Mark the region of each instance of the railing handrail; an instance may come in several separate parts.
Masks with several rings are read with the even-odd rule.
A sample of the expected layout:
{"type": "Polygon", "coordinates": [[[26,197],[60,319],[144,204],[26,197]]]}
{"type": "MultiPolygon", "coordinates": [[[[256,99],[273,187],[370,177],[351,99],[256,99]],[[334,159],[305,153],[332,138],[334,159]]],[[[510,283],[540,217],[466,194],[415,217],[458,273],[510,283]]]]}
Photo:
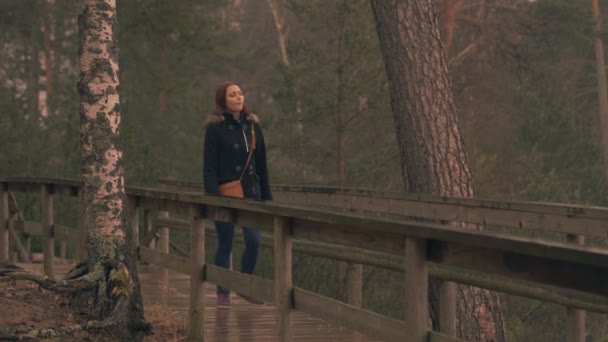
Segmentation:
{"type": "MultiPolygon", "coordinates": [[[[325,224],[339,223],[346,230],[370,232],[388,234],[392,236],[409,237],[434,240],[499,251],[516,251],[530,256],[550,258],[556,260],[578,262],[608,269],[608,249],[595,248],[560,242],[556,242],[533,238],[523,238],[500,233],[467,230],[431,223],[411,221],[406,222],[388,218],[374,217],[363,215],[342,213],[303,206],[285,205],[274,202],[255,201],[236,199],[191,192],[179,192],[149,188],[125,187],[128,195],[159,200],[179,202],[183,204],[195,204],[206,205],[221,208],[241,210],[262,214],[275,215],[325,224]]],[[[0,183],[22,184],[49,184],[56,187],[66,186],[71,187],[78,186],[79,182],[65,179],[39,179],[35,182],[31,179],[21,178],[17,179],[2,179],[0,183]]],[[[76,196],[77,192],[70,195],[76,196]]]]}
{"type": "MultiPolygon", "coordinates": [[[[461,223],[490,228],[509,229],[512,234],[529,230],[567,234],[568,239],[583,243],[583,236],[604,238],[608,237],[608,208],[584,206],[564,205],[549,203],[485,200],[474,198],[464,198],[405,193],[398,193],[352,189],[346,189],[284,185],[273,186],[276,201],[318,208],[330,208],[344,212],[407,219],[420,218],[448,224],[461,223]]],[[[193,182],[161,179],[158,186],[164,189],[180,191],[191,189],[200,192],[200,184],[193,182]]]]}
{"type": "MultiPolygon", "coordinates": [[[[504,200],[475,197],[444,196],[368,189],[311,185],[299,185],[277,184],[270,187],[276,191],[347,195],[374,198],[405,200],[439,204],[498,209],[513,211],[523,211],[537,213],[557,214],[572,217],[584,217],[608,220],[608,207],[593,205],[569,204],[550,202],[512,200],[504,200]]],[[[176,180],[165,178],[159,178],[159,184],[203,190],[200,182],[176,180]]]]}
{"type": "MultiPolygon", "coordinates": [[[[342,225],[355,230],[363,230],[371,232],[392,234],[403,237],[410,236],[418,238],[435,239],[448,242],[462,243],[476,247],[482,247],[490,249],[507,250],[505,241],[509,240],[511,245],[529,253],[534,256],[550,256],[558,260],[585,261],[591,264],[601,266],[608,265],[608,250],[597,249],[558,242],[553,242],[537,239],[529,239],[511,236],[506,234],[460,229],[438,224],[412,221],[405,222],[388,218],[379,218],[356,214],[349,214],[301,206],[285,205],[274,202],[262,202],[228,198],[191,192],[179,192],[149,188],[127,187],[125,192],[129,195],[188,203],[215,206],[284,216],[296,219],[303,219],[327,223],[338,222],[342,225]],[[599,256],[589,250],[595,250],[605,255],[599,256]],[[556,254],[555,248],[565,248],[556,254]]],[[[52,185],[59,186],[63,185],[76,186],[71,182],[56,182],[52,185]]],[[[47,184],[45,180],[38,184],[47,184]]],[[[25,179],[17,182],[25,182],[25,179]]]]}
{"type": "MultiPolygon", "coordinates": [[[[442,204],[498,209],[513,211],[522,211],[562,215],[569,217],[584,217],[608,220],[608,207],[599,206],[527,201],[503,200],[449,196],[442,196],[374,190],[303,185],[280,185],[272,185],[273,190],[296,192],[303,190],[310,193],[333,194],[340,194],[374,198],[397,199],[442,204]]],[[[46,184],[53,184],[64,186],[78,187],[82,182],[74,179],[44,178],[16,177],[0,178],[0,182],[46,184]]],[[[159,179],[160,183],[171,185],[200,189],[199,191],[192,191],[203,193],[200,183],[189,181],[181,181],[169,179],[159,179]]],[[[136,187],[141,190],[146,187],[136,187]]]]}

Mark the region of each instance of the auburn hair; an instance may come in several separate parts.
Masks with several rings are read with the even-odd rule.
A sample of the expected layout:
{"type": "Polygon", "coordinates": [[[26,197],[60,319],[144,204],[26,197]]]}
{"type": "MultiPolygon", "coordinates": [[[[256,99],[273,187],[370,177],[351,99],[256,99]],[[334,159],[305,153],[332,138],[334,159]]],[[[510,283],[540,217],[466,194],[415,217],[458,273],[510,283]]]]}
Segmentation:
{"type": "MultiPolygon", "coordinates": [[[[226,110],[227,112],[226,101],[226,94],[227,88],[233,85],[239,86],[242,90],[242,87],[237,83],[233,81],[224,81],[217,87],[215,97],[215,107],[212,113],[213,114],[221,117],[226,110]]],[[[248,117],[251,113],[247,105],[243,104],[242,113],[243,111],[248,117]]]]}

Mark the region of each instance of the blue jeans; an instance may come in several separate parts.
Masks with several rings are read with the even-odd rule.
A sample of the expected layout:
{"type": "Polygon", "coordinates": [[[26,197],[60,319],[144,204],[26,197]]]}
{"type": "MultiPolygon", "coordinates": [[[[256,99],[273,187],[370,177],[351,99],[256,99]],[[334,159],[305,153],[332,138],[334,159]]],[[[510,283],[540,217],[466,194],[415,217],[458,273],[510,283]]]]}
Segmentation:
{"type": "MultiPolygon", "coordinates": [[[[234,225],[230,223],[215,221],[215,225],[218,242],[215,258],[215,265],[221,267],[226,268],[230,268],[230,257],[232,250],[234,234],[234,225]]],[[[256,229],[243,227],[243,235],[245,243],[245,247],[241,261],[241,272],[244,273],[250,274],[254,271],[259,253],[260,239],[260,232],[256,229]]],[[[218,292],[227,292],[229,290],[218,286],[218,292]]]]}

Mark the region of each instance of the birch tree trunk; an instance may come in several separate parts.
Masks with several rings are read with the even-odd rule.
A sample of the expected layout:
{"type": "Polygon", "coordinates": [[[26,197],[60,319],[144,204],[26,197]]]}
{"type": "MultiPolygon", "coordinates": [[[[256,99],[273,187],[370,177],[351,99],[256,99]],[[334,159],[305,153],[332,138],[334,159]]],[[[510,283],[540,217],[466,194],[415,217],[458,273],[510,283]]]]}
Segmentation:
{"type": "Polygon", "coordinates": [[[603,160],[603,178],[606,184],[608,184],[608,89],[606,77],[604,46],[603,41],[599,35],[602,28],[601,25],[601,18],[599,0],[592,0],[593,14],[596,21],[596,36],[594,40],[595,50],[596,64],[598,87],[599,113],[600,130],[602,158],[603,160]]]}
{"type": "Polygon", "coordinates": [[[275,28],[276,28],[280,54],[281,56],[281,61],[283,65],[287,66],[291,65],[289,57],[287,50],[287,29],[286,25],[285,20],[286,5],[285,0],[267,0],[267,3],[270,9],[273,16],[275,28]]]}
{"type": "Polygon", "coordinates": [[[94,311],[99,319],[117,323],[118,328],[112,334],[120,340],[140,341],[149,328],[144,321],[143,305],[136,265],[135,252],[131,243],[133,233],[126,223],[126,197],[124,189],[124,174],[120,136],[121,120],[119,94],[118,58],[116,4],[116,0],[81,0],[79,4],[78,22],[80,41],[80,79],[78,85],[81,102],[81,142],[84,213],[84,224],[87,232],[88,266],[89,274],[96,279],[96,286],[92,294],[94,298],[94,311]]]}
{"type": "MultiPolygon", "coordinates": [[[[446,60],[435,11],[432,0],[370,0],[376,19],[377,29],[388,78],[404,183],[409,192],[451,196],[474,197],[473,181],[459,126],[446,60]]],[[[486,290],[465,286],[458,286],[458,332],[460,337],[468,341],[505,341],[503,318],[497,295],[486,290]]],[[[437,281],[430,281],[430,312],[434,328],[439,326],[437,281]]]]}

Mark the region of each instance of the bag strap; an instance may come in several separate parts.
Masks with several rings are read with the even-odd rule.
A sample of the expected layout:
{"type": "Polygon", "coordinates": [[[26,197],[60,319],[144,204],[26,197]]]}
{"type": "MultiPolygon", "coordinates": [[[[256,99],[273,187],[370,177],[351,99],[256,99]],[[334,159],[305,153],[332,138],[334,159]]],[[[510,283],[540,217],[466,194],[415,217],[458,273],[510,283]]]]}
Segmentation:
{"type": "Polygon", "coordinates": [[[240,176],[238,180],[241,181],[249,165],[253,152],[256,147],[256,138],[255,133],[254,124],[252,121],[251,125],[252,129],[252,144],[246,163],[240,176]]]}

